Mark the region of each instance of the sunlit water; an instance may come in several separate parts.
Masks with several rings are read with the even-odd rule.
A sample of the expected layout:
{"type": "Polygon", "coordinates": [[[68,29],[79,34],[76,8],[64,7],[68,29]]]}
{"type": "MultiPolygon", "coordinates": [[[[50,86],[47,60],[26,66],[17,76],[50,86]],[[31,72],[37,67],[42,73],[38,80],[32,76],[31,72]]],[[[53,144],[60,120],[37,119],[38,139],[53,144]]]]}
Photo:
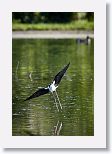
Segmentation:
{"type": "Polygon", "coordinates": [[[13,39],[13,48],[12,52],[13,56],[12,67],[13,72],[12,77],[12,87],[13,85],[12,94],[12,135],[17,136],[51,136],[55,135],[68,136],[94,136],[94,40],[90,45],[82,44],[76,44],[76,39],[24,39],[13,39]],[[50,93],[28,101],[24,102],[23,100],[25,99],[37,90],[38,88],[45,87],[52,81],[54,77],[69,61],[70,65],[57,90],[62,106],[62,110],[58,111],[52,95],[50,93]]]}

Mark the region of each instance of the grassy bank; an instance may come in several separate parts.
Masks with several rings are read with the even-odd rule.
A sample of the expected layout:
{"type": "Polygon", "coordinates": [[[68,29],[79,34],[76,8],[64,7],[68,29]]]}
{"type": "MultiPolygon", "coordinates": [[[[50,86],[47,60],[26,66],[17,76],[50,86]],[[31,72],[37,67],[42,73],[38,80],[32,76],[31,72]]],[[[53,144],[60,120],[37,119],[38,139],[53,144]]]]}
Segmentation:
{"type": "Polygon", "coordinates": [[[64,24],[60,23],[61,24],[57,23],[56,24],[52,23],[47,23],[49,24],[45,23],[31,24],[13,23],[12,26],[12,30],[15,31],[20,30],[24,31],[31,30],[94,30],[94,24],[93,22],[89,22],[85,20],[81,20],[79,21],[73,22],[64,24]]]}

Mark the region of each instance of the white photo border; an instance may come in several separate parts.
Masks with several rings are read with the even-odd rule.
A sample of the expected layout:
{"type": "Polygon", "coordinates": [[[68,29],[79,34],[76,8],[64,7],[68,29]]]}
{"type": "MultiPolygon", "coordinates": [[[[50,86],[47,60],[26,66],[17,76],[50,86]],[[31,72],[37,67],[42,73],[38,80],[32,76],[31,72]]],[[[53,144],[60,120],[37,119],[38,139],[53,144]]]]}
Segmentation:
{"type": "Polygon", "coordinates": [[[0,68],[1,72],[0,83],[1,98],[0,107],[1,120],[2,122],[0,134],[1,137],[0,142],[3,148],[106,148],[106,5],[105,1],[91,0],[68,0],[70,1],[62,0],[58,1],[48,0],[33,0],[35,1],[29,0],[21,0],[17,1],[13,0],[1,0],[0,9],[0,14],[2,14],[1,18],[0,27],[0,39],[1,45],[0,68]],[[12,136],[12,12],[94,12],[94,136],[12,136]]]}

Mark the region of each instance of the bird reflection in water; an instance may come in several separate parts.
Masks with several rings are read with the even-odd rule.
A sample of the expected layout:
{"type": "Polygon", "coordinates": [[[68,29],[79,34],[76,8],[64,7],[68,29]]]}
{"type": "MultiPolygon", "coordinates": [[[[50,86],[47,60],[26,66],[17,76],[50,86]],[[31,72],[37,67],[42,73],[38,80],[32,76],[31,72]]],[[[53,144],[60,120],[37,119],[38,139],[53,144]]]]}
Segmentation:
{"type": "Polygon", "coordinates": [[[57,125],[53,127],[56,128],[54,130],[54,134],[52,135],[56,136],[59,136],[60,134],[60,130],[61,132],[62,126],[63,126],[61,121],[58,120],[57,124],[55,124],[57,125]]]}

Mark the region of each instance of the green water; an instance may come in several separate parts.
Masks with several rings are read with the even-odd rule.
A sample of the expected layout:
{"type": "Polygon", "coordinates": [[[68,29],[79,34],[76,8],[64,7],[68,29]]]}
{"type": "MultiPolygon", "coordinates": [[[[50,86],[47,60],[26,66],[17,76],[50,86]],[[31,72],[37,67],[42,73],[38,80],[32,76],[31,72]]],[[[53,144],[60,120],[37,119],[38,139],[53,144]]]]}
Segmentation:
{"type": "Polygon", "coordinates": [[[94,136],[94,43],[93,39],[90,45],[80,44],[76,44],[75,39],[17,39],[13,39],[12,44],[13,49],[12,50],[12,109],[12,136],[51,136],[55,135],[68,136],[94,136]],[[47,94],[31,100],[24,102],[22,101],[25,99],[37,90],[38,88],[45,87],[52,81],[54,77],[70,60],[70,65],[57,90],[63,109],[58,112],[52,94],[47,94]]]}

